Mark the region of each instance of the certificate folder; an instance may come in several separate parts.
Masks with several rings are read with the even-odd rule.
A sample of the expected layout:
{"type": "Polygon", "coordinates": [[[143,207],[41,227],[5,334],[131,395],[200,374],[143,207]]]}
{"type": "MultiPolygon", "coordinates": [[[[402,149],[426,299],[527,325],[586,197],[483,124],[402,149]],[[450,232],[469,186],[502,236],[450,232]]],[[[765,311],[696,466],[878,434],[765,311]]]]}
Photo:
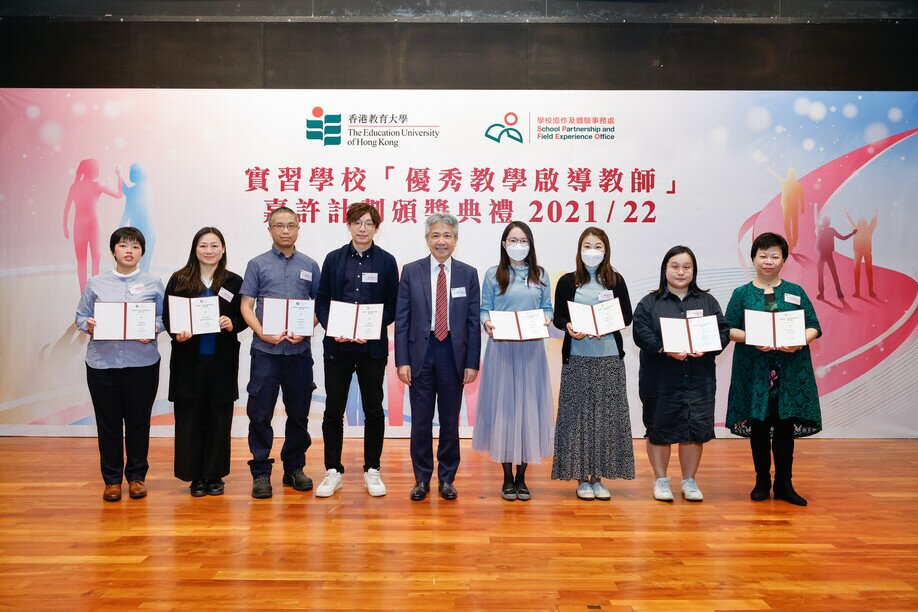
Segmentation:
{"type": "Polygon", "coordinates": [[[95,302],[93,317],[96,321],[93,333],[93,340],[142,340],[155,338],[156,312],[156,302],[95,302]]]}
{"type": "Polygon", "coordinates": [[[802,346],[806,345],[805,326],[805,315],[803,310],[797,310],[778,312],[755,311],[746,309],[745,314],[746,345],[774,348],[780,346],[802,346]]]}
{"type": "Polygon", "coordinates": [[[220,317],[219,310],[219,298],[215,296],[188,298],[184,297],[168,295],[170,333],[177,334],[184,332],[189,332],[193,335],[216,333],[220,332],[219,321],[220,317]]]}
{"type": "Polygon", "coordinates": [[[489,311],[491,323],[494,327],[492,331],[492,339],[497,340],[505,340],[518,341],[549,338],[549,334],[545,321],[544,311],[540,309],[522,311],[489,311]]]}
{"type": "Polygon", "coordinates": [[[357,304],[331,300],[326,335],[332,337],[343,337],[348,339],[377,340],[381,337],[382,326],[383,304],[357,304]]]}
{"type": "Polygon", "coordinates": [[[722,350],[719,328],[715,314],[704,317],[699,317],[688,319],[670,318],[660,317],[661,332],[665,353],[702,353],[722,350]]]}
{"type": "Polygon", "coordinates": [[[314,328],[314,308],[315,304],[314,300],[275,298],[267,298],[263,299],[262,312],[262,333],[266,335],[276,335],[286,332],[298,336],[312,336],[314,328]]]}
{"type": "Polygon", "coordinates": [[[618,331],[626,327],[618,297],[592,305],[568,301],[568,306],[572,328],[577,332],[599,337],[618,331]]]}

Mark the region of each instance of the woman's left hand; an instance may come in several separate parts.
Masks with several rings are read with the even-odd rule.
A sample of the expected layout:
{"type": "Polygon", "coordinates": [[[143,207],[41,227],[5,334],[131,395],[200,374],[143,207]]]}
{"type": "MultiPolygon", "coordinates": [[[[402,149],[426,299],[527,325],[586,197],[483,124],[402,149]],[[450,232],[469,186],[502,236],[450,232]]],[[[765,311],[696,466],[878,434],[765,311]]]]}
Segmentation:
{"type": "Polygon", "coordinates": [[[220,317],[219,322],[219,326],[221,330],[231,332],[233,331],[233,326],[232,321],[229,317],[224,315],[220,317]]]}

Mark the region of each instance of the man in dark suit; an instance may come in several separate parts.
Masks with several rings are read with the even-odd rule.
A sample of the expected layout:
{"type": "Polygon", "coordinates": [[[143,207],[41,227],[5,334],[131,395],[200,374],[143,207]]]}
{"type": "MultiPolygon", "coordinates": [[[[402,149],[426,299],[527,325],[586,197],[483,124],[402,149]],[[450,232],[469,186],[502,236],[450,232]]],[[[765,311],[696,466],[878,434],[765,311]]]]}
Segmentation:
{"type": "Polygon", "coordinates": [[[328,330],[331,301],[365,304],[384,304],[380,339],[366,340],[326,336],[323,342],[326,402],[322,428],[325,447],[326,476],[315,491],[315,498],[330,497],[341,487],[344,468],[342,463],[343,423],[352,377],[356,373],[365,419],[364,444],[364,484],[370,495],[376,497],[386,495],[386,489],[380,474],[380,461],[385,432],[385,420],[383,406],[383,386],[389,351],[387,328],[394,320],[398,280],[398,268],[394,257],[374,243],[374,238],[382,221],[380,214],[372,205],[364,202],[349,205],[346,216],[352,240],[344,246],[329,253],[324,262],[315,305],[317,319],[328,330]]]}
{"type": "Polygon", "coordinates": [[[416,481],[410,495],[412,500],[422,501],[429,493],[429,482],[433,472],[432,425],[435,405],[439,412],[440,429],[437,455],[440,496],[449,501],[459,496],[453,483],[460,459],[459,436],[459,418],[464,384],[472,383],[477,378],[480,360],[481,340],[479,322],[480,290],[477,269],[452,258],[458,238],[458,220],[450,214],[436,213],[425,220],[425,235],[431,255],[404,266],[398,291],[395,327],[395,355],[398,377],[408,386],[411,408],[411,455],[416,481]]]}

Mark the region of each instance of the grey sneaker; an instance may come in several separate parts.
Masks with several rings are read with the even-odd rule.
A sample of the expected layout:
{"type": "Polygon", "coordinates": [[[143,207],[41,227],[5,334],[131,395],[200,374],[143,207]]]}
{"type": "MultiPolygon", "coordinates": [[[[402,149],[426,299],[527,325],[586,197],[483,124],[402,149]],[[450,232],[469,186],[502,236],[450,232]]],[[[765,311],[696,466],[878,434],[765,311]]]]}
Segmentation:
{"type": "Polygon", "coordinates": [[[305,475],[304,471],[301,468],[285,473],[283,477],[283,483],[285,486],[289,486],[298,491],[308,491],[313,489],[313,483],[312,479],[305,475]]]}
{"type": "Polygon", "coordinates": [[[681,485],[683,496],[687,501],[694,501],[699,502],[703,500],[703,496],[694,478],[690,478],[681,481],[681,485]]]}
{"type": "Polygon", "coordinates": [[[654,498],[659,501],[673,501],[673,495],[670,486],[668,477],[659,478],[654,481],[653,494],[654,498]]]}
{"type": "Polygon", "coordinates": [[[254,477],[252,492],[252,497],[258,499],[271,498],[273,494],[270,476],[264,475],[254,477]]]}

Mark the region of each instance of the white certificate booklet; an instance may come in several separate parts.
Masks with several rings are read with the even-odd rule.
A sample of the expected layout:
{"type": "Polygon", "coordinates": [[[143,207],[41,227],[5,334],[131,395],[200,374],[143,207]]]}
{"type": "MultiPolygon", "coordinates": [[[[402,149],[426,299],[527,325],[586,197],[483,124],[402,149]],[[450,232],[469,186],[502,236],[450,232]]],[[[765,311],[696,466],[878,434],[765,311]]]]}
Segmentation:
{"type": "Polygon", "coordinates": [[[805,314],[803,310],[797,310],[781,312],[769,312],[745,310],[745,329],[747,345],[767,347],[788,346],[802,346],[806,344],[805,327],[805,314]]]}
{"type": "Polygon", "coordinates": [[[593,305],[589,305],[568,301],[569,312],[573,331],[599,337],[626,328],[618,297],[593,305]]]}
{"type": "Polygon", "coordinates": [[[95,302],[93,318],[97,321],[93,333],[93,340],[128,340],[155,339],[156,311],[155,302],[95,302]]]}
{"type": "Polygon", "coordinates": [[[314,327],[314,300],[271,298],[265,297],[262,304],[262,333],[266,335],[277,335],[285,332],[299,336],[312,336],[314,327]]]}
{"type": "Polygon", "coordinates": [[[545,312],[540,309],[522,311],[489,311],[490,321],[493,326],[492,335],[493,340],[514,340],[519,341],[545,338],[549,337],[548,329],[545,323],[545,312]]]}
{"type": "Polygon", "coordinates": [[[660,317],[661,332],[665,352],[680,353],[700,353],[718,351],[722,349],[719,329],[716,315],[688,319],[668,318],[660,317]]]}
{"type": "Polygon", "coordinates": [[[350,339],[377,340],[381,337],[383,310],[384,304],[356,304],[332,300],[330,306],[326,336],[333,337],[342,337],[350,339]]]}
{"type": "Polygon", "coordinates": [[[177,334],[184,332],[189,332],[193,335],[215,333],[220,332],[219,321],[220,316],[219,309],[219,297],[215,296],[188,298],[170,295],[168,299],[169,303],[169,313],[170,333],[177,334]]]}

